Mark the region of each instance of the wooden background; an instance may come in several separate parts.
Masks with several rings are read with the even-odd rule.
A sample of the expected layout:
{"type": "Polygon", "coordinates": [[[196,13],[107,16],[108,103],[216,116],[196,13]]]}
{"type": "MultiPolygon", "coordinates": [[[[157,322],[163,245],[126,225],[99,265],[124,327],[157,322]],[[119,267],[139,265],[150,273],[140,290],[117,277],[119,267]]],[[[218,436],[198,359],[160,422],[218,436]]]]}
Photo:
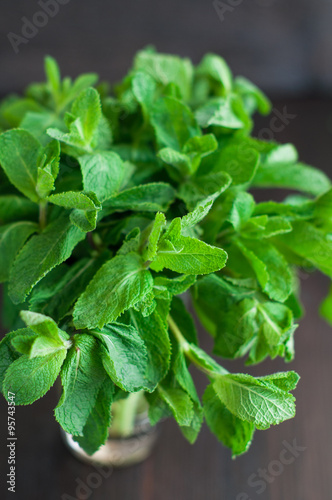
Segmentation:
{"type": "MultiPolygon", "coordinates": [[[[296,391],[297,403],[297,418],[265,431],[256,432],[253,444],[248,453],[232,462],[229,450],[218,443],[205,426],[194,447],[189,445],[182,437],[174,422],[168,421],[162,424],[160,438],[152,456],[143,464],[123,470],[114,471],[109,477],[101,481],[90,475],[96,472],[92,467],[82,464],[71,456],[60,440],[59,429],[52,415],[52,410],[57,402],[57,395],[54,389],[44,398],[30,407],[18,407],[17,412],[17,491],[15,496],[6,491],[4,476],[7,470],[6,427],[6,405],[2,397],[0,401],[0,449],[1,499],[34,500],[85,500],[89,498],[104,500],[111,498],[118,500],[169,500],[174,498],[184,500],[314,500],[332,500],[332,434],[331,430],[332,414],[331,384],[332,329],[318,316],[317,309],[329,285],[328,280],[317,274],[311,275],[301,274],[302,296],[307,313],[296,334],[296,361],[285,366],[282,361],[267,362],[249,370],[254,375],[267,374],[277,370],[294,369],[300,373],[301,381],[296,391]],[[248,484],[249,477],[260,469],[274,468],[278,472],[276,461],[285,446],[283,441],[292,444],[295,439],[298,446],[305,447],[291,464],[285,465],[279,475],[273,477],[263,493],[257,493],[258,486],[253,487],[248,484]],[[77,496],[75,490],[80,481],[84,483],[90,480],[100,483],[99,487],[82,496],[77,496]]],[[[331,162],[332,102],[327,100],[306,100],[302,101],[275,101],[275,107],[281,111],[286,104],[288,112],[297,115],[276,138],[282,142],[293,141],[299,148],[301,159],[320,167],[331,174],[331,162]]],[[[232,371],[244,371],[241,362],[228,363],[232,371]]],[[[211,344],[205,333],[200,331],[202,343],[207,349],[211,344]]],[[[269,126],[269,118],[258,122],[257,132],[263,127],[269,126]]],[[[201,391],[206,383],[199,375],[196,379],[201,391]]]]}
{"type": "Polygon", "coordinates": [[[16,55],[8,38],[9,32],[21,36],[25,23],[22,18],[43,24],[43,18],[34,17],[42,10],[38,2],[54,4],[55,0],[1,0],[0,13],[0,95],[21,88],[32,80],[42,79],[42,61],[45,54],[49,53],[58,59],[65,74],[75,75],[82,71],[98,71],[103,78],[113,80],[122,77],[127,70],[136,51],[149,44],[155,44],[158,50],[177,53],[191,57],[196,63],[207,51],[213,51],[225,57],[236,74],[243,73],[270,92],[279,93],[285,92],[296,94],[314,90],[332,92],[332,32],[331,28],[332,4],[330,0],[173,0],[162,1],[144,0],[107,1],[103,0],[59,0],[58,11],[54,17],[46,16],[46,25],[37,29],[37,33],[18,46],[16,55]]]}

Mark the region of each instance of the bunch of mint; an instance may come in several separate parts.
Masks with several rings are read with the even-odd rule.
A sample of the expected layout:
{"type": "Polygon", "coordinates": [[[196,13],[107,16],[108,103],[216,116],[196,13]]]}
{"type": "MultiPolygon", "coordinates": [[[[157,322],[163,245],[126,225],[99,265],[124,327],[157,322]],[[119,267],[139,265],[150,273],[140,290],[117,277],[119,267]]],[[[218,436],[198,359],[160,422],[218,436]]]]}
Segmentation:
{"type": "MultiPolygon", "coordinates": [[[[332,277],[332,192],[330,180],[320,171],[299,162],[295,147],[251,138],[253,112],[269,113],[270,103],[258,88],[244,78],[234,78],[224,60],[217,55],[207,54],[196,68],[188,60],[147,49],[138,53],[127,76],[117,86],[98,85],[96,74],[85,74],[74,80],[62,78],[55,60],[46,57],[46,83],[31,84],[23,97],[9,96],[0,105],[0,280],[4,283],[3,320],[10,331],[0,343],[0,376],[3,395],[14,392],[16,405],[31,404],[47,392],[60,374],[63,391],[54,416],[90,455],[107,439],[112,403],[137,391],[145,391],[151,424],[173,415],[186,439],[194,443],[204,419],[216,437],[231,449],[234,457],[248,449],[255,429],[264,429],[295,416],[294,390],[299,378],[295,372],[283,372],[257,378],[244,373],[230,373],[200,348],[192,316],[179,296],[190,289],[193,309],[214,340],[214,354],[230,359],[245,357],[246,366],[279,356],[290,362],[294,356],[294,332],[303,310],[298,299],[297,269],[315,268],[332,277]],[[283,187],[294,191],[284,202],[257,202],[248,191],[252,188],[283,187]],[[207,376],[206,392],[200,400],[188,366],[192,365],[207,376]]],[[[332,293],[322,306],[323,313],[332,322],[332,293]]]]}

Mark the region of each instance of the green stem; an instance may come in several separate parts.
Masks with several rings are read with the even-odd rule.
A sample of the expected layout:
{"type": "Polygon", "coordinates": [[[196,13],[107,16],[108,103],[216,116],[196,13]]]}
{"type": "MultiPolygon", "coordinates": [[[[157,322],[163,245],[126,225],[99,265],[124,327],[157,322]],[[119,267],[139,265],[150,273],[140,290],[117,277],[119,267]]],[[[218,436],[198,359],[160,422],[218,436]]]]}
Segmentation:
{"type": "Polygon", "coordinates": [[[110,435],[118,437],[125,437],[130,436],[133,432],[135,425],[135,421],[141,405],[144,395],[144,391],[140,391],[136,393],[131,393],[126,399],[120,400],[112,404],[112,422],[110,430],[110,435]]]}
{"type": "Polygon", "coordinates": [[[42,230],[46,227],[47,221],[47,202],[43,201],[42,200],[39,204],[39,225],[41,230],[42,230]]]}
{"type": "MultiPolygon", "coordinates": [[[[170,314],[168,317],[168,323],[170,328],[178,342],[180,347],[184,354],[198,369],[204,373],[210,378],[215,378],[217,373],[201,365],[198,360],[191,350],[190,345],[184,337],[181,332],[178,326],[173,319],[170,314]]],[[[229,372],[219,365],[221,370],[226,374],[229,372]]]]}

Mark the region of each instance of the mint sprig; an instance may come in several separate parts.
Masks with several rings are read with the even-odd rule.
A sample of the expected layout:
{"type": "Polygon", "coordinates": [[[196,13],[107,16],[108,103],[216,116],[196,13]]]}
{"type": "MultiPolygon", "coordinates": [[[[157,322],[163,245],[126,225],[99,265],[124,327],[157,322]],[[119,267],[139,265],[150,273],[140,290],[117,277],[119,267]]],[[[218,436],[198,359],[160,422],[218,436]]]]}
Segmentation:
{"type": "MultiPolygon", "coordinates": [[[[192,314],[196,315],[214,341],[214,354],[229,359],[244,358],[246,366],[279,356],[289,362],[294,358],[294,335],[302,310],[299,298],[298,269],[317,269],[332,277],[332,189],[330,180],[320,171],[299,161],[295,147],[252,138],[253,112],[268,113],[272,105],[256,86],[241,76],[234,78],[225,60],[209,53],[196,68],[188,59],[156,53],[152,48],[138,52],[130,72],[109,94],[95,74],[83,74],[74,81],[67,77],[62,79],[57,62],[49,56],[45,59],[46,82],[30,85],[24,97],[8,97],[0,105],[0,282],[4,282],[6,323],[13,328],[0,342],[0,384],[4,395],[14,391],[16,404],[29,404],[44,396],[60,375],[63,392],[55,411],[56,419],[90,455],[107,440],[113,403],[143,391],[148,405],[151,424],[171,415],[186,438],[193,444],[205,419],[214,435],[237,455],[248,450],[256,429],[265,429],[295,416],[294,390],[299,378],[292,370],[256,378],[246,373],[231,373],[201,347],[192,314]],[[250,188],[281,187],[297,191],[282,202],[268,201],[257,204],[250,188]],[[198,396],[190,365],[206,375],[206,389],[202,398],[198,396]],[[191,307],[179,297],[186,292],[191,295],[191,307]]],[[[331,323],[331,292],[320,310],[331,323]]]]}

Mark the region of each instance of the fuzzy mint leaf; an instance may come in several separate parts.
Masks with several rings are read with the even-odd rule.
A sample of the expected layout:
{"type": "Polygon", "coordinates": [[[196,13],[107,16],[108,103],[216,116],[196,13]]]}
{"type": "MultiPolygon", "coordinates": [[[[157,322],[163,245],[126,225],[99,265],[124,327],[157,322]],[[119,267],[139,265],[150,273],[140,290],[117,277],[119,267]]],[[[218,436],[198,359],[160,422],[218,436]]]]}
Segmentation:
{"type": "Polygon", "coordinates": [[[211,431],[223,444],[231,449],[233,458],[246,452],[251,444],[255,428],[254,424],[250,422],[244,421],[231,413],[221,401],[217,395],[212,385],[209,385],[206,390],[203,397],[204,411],[207,424],[211,431]]]}
{"type": "Polygon", "coordinates": [[[219,56],[214,54],[206,54],[196,69],[197,75],[202,76],[208,77],[219,83],[223,91],[227,93],[231,91],[233,83],[233,79],[231,71],[225,60],[219,56]]]}
{"type": "Polygon", "coordinates": [[[293,228],[292,232],[278,236],[278,240],[292,252],[303,258],[303,265],[305,266],[306,262],[309,262],[325,274],[332,277],[332,243],[328,235],[324,233],[321,229],[316,227],[308,222],[304,221],[294,221],[292,224],[293,228]]]}
{"type": "Polygon", "coordinates": [[[259,429],[265,429],[295,416],[295,398],[288,391],[278,388],[275,384],[244,374],[229,374],[225,375],[218,375],[213,382],[213,387],[220,400],[230,412],[242,420],[254,423],[259,429]]]}
{"type": "Polygon", "coordinates": [[[39,228],[36,223],[25,221],[27,222],[17,222],[0,227],[0,252],[1,256],[0,267],[0,283],[9,280],[9,273],[13,262],[17,254],[25,242],[33,233],[37,232],[39,228]]]}
{"type": "Polygon", "coordinates": [[[65,315],[91,280],[97,271],[110,256],[109,252],[105,252],[97,258],[86,258],[78,261],[69,267],[65,263],[55,268],[42,280],[37,284],[33,290],[29,299],[30,306],[30,310],[50,316],[57,321],[61,320],[65,315]]]}
{"type": "Polygon", "coordinates": [[[321,171],[312,167],[302,163],[288,164],[283,164],[281,169],[280,162],[269,166],[259,168],[253,181],[253,186],[257,187],[266,188],[274,187],[292,189],[315,195],[320,195],[331,187],[331,182],[327,176],[321,171]]]}
{"type": "Polygon", "coordinates": [[[191,90],[193,75],[193,67],[191,62],[189,59],[185,59],[172,55],[155,53],[154,51],[146,49],[137,53],[134,62],[134,69],[137,71],[141,71],[151,76],[156,81],[163,85],[166,85],[170,83],[177,85],[183,98],[188,101],[191,95],[191,90]]]}
{"type": "Polygon", "coordinates": [[[78,334],[73,337],[74,344],[69,351],[65,362],[61,371],[61,380],[63,388],[63,392],[59,402],[55,410],[55,417],[65,431],[77,436],[83,434],[83,430],[96,401],[100,389],[105,379],[106,374],[100,361],[100,350],[98,341],[93,336],[85,334],[78,334]]]}
{"type": "Polygon", "coordinates": [[[97,212],[101,209],[101,205],[95,194],[92,192],[79,192],[69,191],[62,193],[52,195],[47,198],[48,201],[56,205],[69,209],[73,209],[70,215],[70,220],[80,229],[86,232],[95,230],[97,218],[97,212]]]}
{"type": "Polygon", "coordinates": [[[113,400],[114,386],[110,379],[107,377],[101,386],[94,405],[83,429],[83,436],[73,436],[74,440],[83,448],[85,452],[91,455],[97,451],[101,445],[105,443],[109,434],[109,429],[111,422],[111,405],[113,400]]]}
{"type": "Polygon", "coordinates": [[[151,274],[145,267],[141,259],[137,254],[131,253],[125,255],[119,255],[105,263],[96,274],[85,291],[78,300],[75,306],[73,315],[75,324],[77,328],[93,328],[97,327],[101,328],[107,323],[114,322],[119,316],[123,312],[144,299],[152,290],[153,282],[151,274]]]}
{"type": "Polygon", "coordinates": [[[284,302],[289,296],[293,289],[293,275],[286,260],[283,256],[273,245],[266,241],[255,241],[247,240],[242,242],[238,241],[237,245],[253,269],[262,288],[270,298],[277,301],[284,302]]]}
{"type": "Polygon", "coordinates": [[[167,232],[159,242],[157,255],[154,259],[150,266],[154,271],[160,271],[165,268],[179,273],[196,275],[199,274],[207,274],[222,269],[225,265],[227,259],[227,255],[225,251],[219,248],[211,246],[197,239],[184,236],[181,235],[181,219],[178,218],[173,220],[170,227],[167,232]]]}
{"type": "Polygon", "coordinates": [[[77,243],[82,240],[85,236],[83,232],[70,222],[66,215],[61,215],[55,221],[48,225],[42,233],[31,238],[21,251],[15,261],[10,274],[9,289],[9,294],[14,303],[18,303],[23,302],[26,297],[37,282],[45,276],[49,271],[69,257],[77,243]]]}
{"type": "Polygon", "coordinates": [[[33,312],[24,310],[19,314],[25,323],[31,330],[37,334],[48,338],[53,340],[60,346],[66,345],[64,341],[69,339],[68,334],[59,329],[55,321],[51,318],[38,313],[33,312]]]}
{"type": "Polygon", "coordinates": [[[158,242],[160,238],[163,228],[166,224],[166,220],[165,216],[162,212],[158,212],[155,217],[147,242],[146,247],[143,254],[143,259],[146,261],[152,260],[157,254],[158,242]]]}
{"type": "Polygon", "coordinates": [[[71,113],[66,115],[66,124],[70,132],[65,133],[58,129],[53,128],[49,128],[47,132],[49,136],[60,141],[70,146],[76,147],[90,153],[97,141],[96,135],[101,117],[101,109],[100,98],[96,89],[88,88],[81,93],[74,102],[71,109],[71,113]]]}
{"type": "Polygon", "coordinates": [[[149,390],[153,390],[157,385],[166,375],[169,369],[171,349],[166,322],[166,317],[162,318],[157,309],[155,310],[149,316],[145,317],[141,314],[131,309],[129,313],[131,323],[135,328],[144,342],[147,353],[147,364],[145,376],[146,382],[145,382],[149,390]]]}
{"type": "Polygon", "coordinates": [[[84,189],[95,193],[98,199],[102,202],[108,199],[118,192],[121,186],[125,172],[124,165],[121,159],[116,153],[109,151],[103,151],[93,154],[80,156],[78,160],[80,164],[82,172],[84,189]]]}
{"type": "Polygon", "coordinates": [[[91,333],[102,342],[104,347],[101,350],[101,356],[103,365],[107,373],[114,383],[127,392],[135,392],[142,389],[148,389],[148,381],[145,376],[147,368],[147,351],[144,343],[137,331],[133,326],[117,323],[106,325],[101,331],[93,330],[91,333]]]}
{"type": "Polygon", "coordinates": [[[122,191],[118,194],[108,199],[103,205],[102,217],[114,212],[131,210],[134,211],[145,211],[149,212],[166,211],[171,203],[173,202],[175,196],[175,192],[173,188],[170,184],[161,182],[157,183],[146,184],[138,186],[122,191]]]}
{"type": "Polygon", "coordinates": [[[38,210],[38,205],[23,197],[18,196],[14,195],[4,195],[0,197],[0,224],[3,225],[12,222],[27,220],[37,220],[38,210]]]}
{"type": "Polygon", "coordinates": [[[31,403],[44,396],[54,383],[58,375],[63,362],[66,356],[66,350],[63,349],[46,356],[36,357],[30,359],[28,355],[22,355],[11,364],[7,370],[3,384],[3,390],[5,397],[11,392],[15,394],[15,403],[18,405],[26,405],[31,403]]]}
{"type": "Polygon", "coordinates": [[[202,128],[206,128],[210,126],[214,126],[237,130],[244,128],[244,124],[237,116],[233,109],[233,100],[231,96],[225,97],[218,97],[210,99],[202,106],[196,110],[195,115],[197,121],[202,128]]]}
{"type": "Polygon", "coordinates": [[[151,117],[151,121],[156,133],[157,138],[161,144],[174,150],[180,152],[188,140],[196,136],[200,136],[201,132],[189,107],[177,99],[170,97],[164,97],[155,102],[151,117]]]}
{"type": "Polygon", "coordinates": [[[39,198],[36,192],[36,188],[38,176],[38,166],[41,153],[41,144],[28,132],[21,129],[12,129],[0,135],[0,163],[11,183],[20,191],[32,201],[37,202],[39,198]]]}

